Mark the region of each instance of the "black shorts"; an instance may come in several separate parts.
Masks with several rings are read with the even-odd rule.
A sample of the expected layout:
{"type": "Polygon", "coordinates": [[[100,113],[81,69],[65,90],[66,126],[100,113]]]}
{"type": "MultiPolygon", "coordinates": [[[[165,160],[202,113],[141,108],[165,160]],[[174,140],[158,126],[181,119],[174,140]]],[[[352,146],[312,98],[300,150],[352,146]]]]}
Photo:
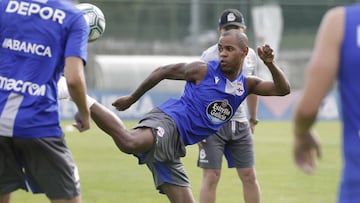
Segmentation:
{"type": "Polygon", "coordinates": [[[18,189],[30,190],[34,193],[45,193],[49,199],[67,199],[75,197],[80,194],[80,185],[78,171],[73,159],[72,155],[65,142],[64,137],[51,137],[31,139],[19,138],[13,138],[0,136],[0,194],[6,194],[14,191],[18,189]]]}

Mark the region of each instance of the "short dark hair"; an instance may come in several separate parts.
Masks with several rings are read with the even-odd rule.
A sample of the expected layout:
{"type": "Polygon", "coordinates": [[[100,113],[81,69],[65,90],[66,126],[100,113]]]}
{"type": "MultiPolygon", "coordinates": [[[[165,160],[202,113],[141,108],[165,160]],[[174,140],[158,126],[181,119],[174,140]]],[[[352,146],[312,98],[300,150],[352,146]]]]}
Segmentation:
{"type": "Polygon", "coordinates": [[[222,33],[222,37],[233,35],[236,37],[238,44],[241,48],[244,47],[248,47],[248,38],[246,34],[238,30],[231,29],[233,30],[224,31],[226,32],[222,33]]]}

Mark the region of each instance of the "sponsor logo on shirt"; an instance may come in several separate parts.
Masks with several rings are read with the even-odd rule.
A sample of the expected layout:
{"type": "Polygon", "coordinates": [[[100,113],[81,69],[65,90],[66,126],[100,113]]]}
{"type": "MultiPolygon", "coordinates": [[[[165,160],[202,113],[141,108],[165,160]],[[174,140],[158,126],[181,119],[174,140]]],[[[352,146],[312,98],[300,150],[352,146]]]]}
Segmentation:
{"type": "Polygon", "coordinates": [[[30,95],[37,96],[44,96],[46,92],[46,86],[44,85],[40,85],[29,81],[17,80],[12,78],[8,78],[0,76],[0,89],[8,91],[12,91],[20,93],[26,93],[30,95]]]}
{"type": "Polygon", "coordinates": [[[40,4],[27,2],[10,0],[8,4],[5,11],[7,13],[13,13],[24,16],[31,16],[36,15],[40,16],[41,19],[46,20],[50,20],[56,22],[60,24],[63,24],[64,20],[66,17],[66,13],[63,11],[59,9],[55,9],[51,7],[47,6],[41,6],[40,4]]]}
{"type": "Polygon", "coordinates": [[[224,122],[225,122],[231,118],[233,114],[233,110],[231,106],[229,105],[228,100],[224,99],[226,100],[220,101],[214,101],[209,104],[206,111],[209,120],[216,124],[220,124],[224,122]]]}
{"type": "Polygon", "coordinates": [[[2,43],[2,48],[3,48],[15,51],[33,54],[35,55],[42,56],[52,57],[51,49],[50,46],[23,41],[18,40],[9,38],[5,38],[3,42],[2,43]]]}

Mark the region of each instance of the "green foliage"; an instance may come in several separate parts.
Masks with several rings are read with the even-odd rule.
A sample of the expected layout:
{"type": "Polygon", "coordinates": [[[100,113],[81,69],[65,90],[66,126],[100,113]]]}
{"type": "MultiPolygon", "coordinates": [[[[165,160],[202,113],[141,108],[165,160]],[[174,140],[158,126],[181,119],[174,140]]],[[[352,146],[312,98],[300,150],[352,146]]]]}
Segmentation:
{"type": "MultiPolygon", "coordinates": [[[[263,121],[257,127],[255,135],[255,143],[257,176],[261,186],[262,196],[262,202],[271,203],[302,203],[306,202],[319,203],[335,202],[341,165],[340,148],[340,122],[320,122],[316,127],[323,145],[323,158],[319,161],[319,165],[315,174],[311,176],[302,173],[293,163],[291,148],[292,142],[291,126],[289,122],[273,122],[263,121]]],[[[74,156],[80,171],[83,200],[84,203],[131,203],[135,202],[148,203],[165,203],[169,200],[155,190],[151,175],[146,166],[139,166],[135,157],[123,153],[118,150],[110,137],[97,128],[93,123],[92,128],[89,132],[82,133],[65,131],[68,144],[74,156]]],[[[224,160],[221,180],[218,187],[217,202],[242,202],[242,188],[241,183],[234,169],[228,169],[224,160]]],[[[187,172],[191,181],[193,192],[197,200],[202,177],[201,170],[196,167],[197,153],[197,146],[189,146],[187,150],[187,156],[183,160],[187,172]]],[[[34,195],[20,191],[14,193],[12,203],[44,203],[48,201],[44,195],[34,195]]],[[[64,129],[68,128],[70,122],[64,122],[64,129]]],[[[127,126],[132,127],[135,122],[126,122],[127,126]]]]}

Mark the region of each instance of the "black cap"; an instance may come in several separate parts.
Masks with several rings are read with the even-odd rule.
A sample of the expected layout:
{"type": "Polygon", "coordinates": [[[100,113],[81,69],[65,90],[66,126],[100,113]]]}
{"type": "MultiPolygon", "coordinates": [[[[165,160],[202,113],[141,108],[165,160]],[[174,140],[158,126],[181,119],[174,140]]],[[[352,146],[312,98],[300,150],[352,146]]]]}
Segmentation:
{"type": "Polygon", "coordinates": [[[219,20],[219,24],[218,24],[220,28],[223,28],[230,25],[233,25],[241,27],[241,26],[245,26],[245,22],[242,14],[239,10],[235,9],[227,9],[223,11],[219,20]]]}

